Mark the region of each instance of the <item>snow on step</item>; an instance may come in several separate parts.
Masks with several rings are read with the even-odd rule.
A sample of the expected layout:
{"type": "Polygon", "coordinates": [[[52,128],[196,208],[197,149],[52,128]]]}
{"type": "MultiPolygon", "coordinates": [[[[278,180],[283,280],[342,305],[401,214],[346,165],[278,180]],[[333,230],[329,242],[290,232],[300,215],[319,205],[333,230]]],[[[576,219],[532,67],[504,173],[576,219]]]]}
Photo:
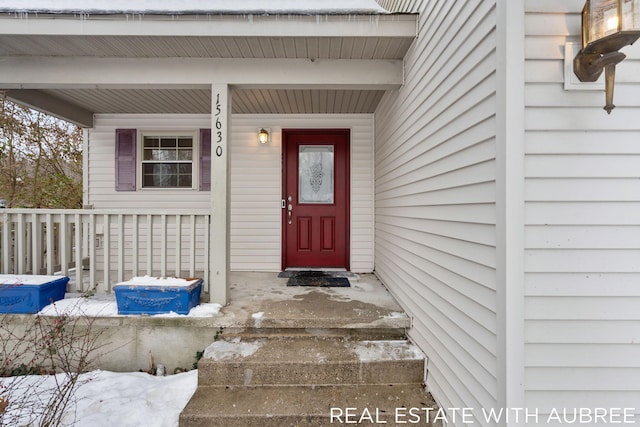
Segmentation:
{"type": "Polygon", "coordinates": [[[233,385],[290,385],[351,384],[422,383],[424,368],[424,355],[413,345],[404,340],[390,341],[353,341],[349,339],[332,338],[264,339],[243,341],[238,338],[228,341],[217,341],[208,347],[199,364],[199,384],[212,386],[233,385]]]}

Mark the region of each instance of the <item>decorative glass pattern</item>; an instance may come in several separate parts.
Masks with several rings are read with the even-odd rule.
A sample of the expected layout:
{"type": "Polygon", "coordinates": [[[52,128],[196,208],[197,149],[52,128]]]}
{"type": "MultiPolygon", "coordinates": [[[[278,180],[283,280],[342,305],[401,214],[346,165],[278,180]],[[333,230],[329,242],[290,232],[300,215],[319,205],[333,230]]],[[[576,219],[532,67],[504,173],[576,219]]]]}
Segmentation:
{"type": "Polygon", "coordinates": [[[317,146],[319,145],[299,145],[298,179],[299,203],[318,204],[334,204],[334,147],[330,145],[317,146]]]}

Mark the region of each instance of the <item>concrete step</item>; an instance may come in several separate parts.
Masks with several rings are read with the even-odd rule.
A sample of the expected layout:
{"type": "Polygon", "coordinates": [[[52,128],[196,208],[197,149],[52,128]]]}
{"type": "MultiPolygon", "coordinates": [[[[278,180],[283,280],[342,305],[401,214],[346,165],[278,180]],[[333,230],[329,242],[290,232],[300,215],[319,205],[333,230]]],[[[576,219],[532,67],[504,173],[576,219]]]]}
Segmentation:
{"type": "Polygon", "coordinates": [[[406,339],[406,328],[391,327],[385,328],[369,328],[371,327],[350,329],[326,328],[260,328],[228,327],[223,329],[223,335],[226,340],[237,338],[245,340],[264,338],[309,338],[313,337],[334,338],[347,338],[355,340],[402,340],[406,339]]]}
{"type": "Polygon", "coordinates": [[[238,339],[217,341],[208,347],[198,366],[198,386],[253,385],[325,385],[348,384],[419,384],[423,381],[424,369],[424,357],[418,348],[405,340],[365,341],[356,341],[344,338],[307,337],[303,338],[277,338],[244,340],[238,339]]]}
{"type": "Polygon", "coordinates": [[[180,415],[180,427],[229,426],[307,426],[352,424],[385,425],[417,424],[427,426],[434,420],[436,406],[423,386],[425,365],[424,354],[406,340],[406,332],[411,326],[411,319],[393,299],[375,277],[371,276],[354,283],[350,288],[309,289],[285,286],[285,278],[271,284],[261,282],[260,286],[251,286],[251,282],[236,281],[232,286],[235,302],[221,309],[225,322],[219,323],[215,342],[208,347],[198,366],[198,389],[180,415]]]}
{"type": "Polygon", "coordinates": [[[429,427],[436,416],[435,403],[419,384],[406,384],[404,385],[365,385],[333,386],[260,386],[256,387],[236,386],[200,386],[180,416],[180,427],[239,426],[247,427],[256,426],[264,427],[305,426],[353,424],[378,425],[415,424],[429,427]]]}

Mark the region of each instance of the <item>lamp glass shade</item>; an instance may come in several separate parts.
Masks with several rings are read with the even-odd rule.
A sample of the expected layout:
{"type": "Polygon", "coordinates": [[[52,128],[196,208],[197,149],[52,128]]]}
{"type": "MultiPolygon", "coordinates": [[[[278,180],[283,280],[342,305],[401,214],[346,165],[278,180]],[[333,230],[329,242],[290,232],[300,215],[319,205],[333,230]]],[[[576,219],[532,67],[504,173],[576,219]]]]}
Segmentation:
{"type": "Polygon", "coordinates": [[[264,129],[260,129],[259,133],[258,134],[258,139],[260,143],[264,144],[268,142],[269,138],[269,133],[264,129]]]}
{"type": "Polygon", "coordinates": [[[622,0],[621,9],[621,31],[640,31],[640,0],[622,0]]]}
{"type": "Polygon", "coordinates": [[[620,24],[619,17],[619,0],[588,0],[585,6],[584,15],[584,23],[587,30],[585,36],[585,44],[591,43],[619,31],[620,24]]]}
{"type": "Polygon", "coordinates": [[[586,30],[583,36],[583,44],[586,45],[610,35],[623,31],[640,31],[640,0],[587,0],[583,13],[583,26],[586,30]]]}

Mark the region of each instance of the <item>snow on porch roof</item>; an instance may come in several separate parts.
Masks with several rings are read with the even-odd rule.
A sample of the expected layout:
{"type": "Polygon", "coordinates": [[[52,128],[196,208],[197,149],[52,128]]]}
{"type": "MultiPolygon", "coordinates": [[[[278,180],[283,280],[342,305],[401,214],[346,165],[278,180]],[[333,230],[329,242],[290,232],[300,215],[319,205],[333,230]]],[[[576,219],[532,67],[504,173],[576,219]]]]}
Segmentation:
{"type": "Polygon", "coordinates": [[[378,5],[375,0],[108,0],[0,0],[0,12],[55,14],[80,13],[85,14],[118,14],[122,13],[149,14],[243,14],[268,15],[287,14],[305,15],[388,14],[389,12],[378,5]]]}

